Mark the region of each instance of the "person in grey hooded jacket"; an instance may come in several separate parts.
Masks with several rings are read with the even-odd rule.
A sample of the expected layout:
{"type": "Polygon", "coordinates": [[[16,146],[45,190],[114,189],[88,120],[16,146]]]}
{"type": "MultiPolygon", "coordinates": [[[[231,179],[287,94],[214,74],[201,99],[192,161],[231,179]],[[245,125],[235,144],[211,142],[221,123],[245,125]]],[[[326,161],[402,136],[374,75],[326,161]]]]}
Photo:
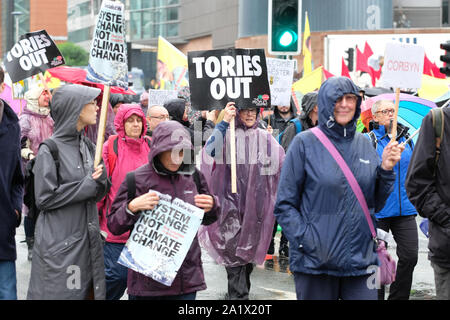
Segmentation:
{"type": "Polygon", "coordinates": [[[36,204],[41,211],[36,223],[35,240],[30,280],[27,299],[105,299],[105,281],[103,253],[96,202],[105,196],[107,189],[107,176],[106,171],[101,164],[94,170],[93,166],[95,149],[93,144],[81,134],[84,127],[95,123],[97,107],[94,100],[100,93],[100,89],[77,85],[67,85],[55,90],[52,101],[52,116],[54,120],[54,132],[50,139],[56,143],[58,150],[59,167],[58,170],[49,149],[45,144],[40,147],[33,169],[36,204]]]}

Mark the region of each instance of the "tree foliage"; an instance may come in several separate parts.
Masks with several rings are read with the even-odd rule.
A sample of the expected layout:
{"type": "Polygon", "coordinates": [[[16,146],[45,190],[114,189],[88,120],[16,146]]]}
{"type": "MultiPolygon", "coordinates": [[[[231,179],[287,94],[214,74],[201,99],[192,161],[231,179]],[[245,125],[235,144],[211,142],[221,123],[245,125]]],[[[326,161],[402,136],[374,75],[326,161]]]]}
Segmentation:
{"type": "Polygon", "coordinates": [[[66,42],[57,45],[65,60],[65,66],[87,66],[89,59],[89,53],[83,48],[71,42],[66,42]]]}

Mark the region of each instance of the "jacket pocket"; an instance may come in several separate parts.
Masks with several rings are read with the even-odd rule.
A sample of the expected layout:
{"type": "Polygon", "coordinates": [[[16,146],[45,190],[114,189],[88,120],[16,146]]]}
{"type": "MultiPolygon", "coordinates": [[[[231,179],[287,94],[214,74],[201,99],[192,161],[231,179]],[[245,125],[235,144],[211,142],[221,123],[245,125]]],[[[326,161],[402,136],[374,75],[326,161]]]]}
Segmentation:
{"type": "Polygon", "coordinates": [[[75,246],[78,242],[82,240],[83,236],[81,232],[77,230],[77,232],[71,235],[47,251],[52,255],[57,255],[65,252],[68,251],[75,246]]]}

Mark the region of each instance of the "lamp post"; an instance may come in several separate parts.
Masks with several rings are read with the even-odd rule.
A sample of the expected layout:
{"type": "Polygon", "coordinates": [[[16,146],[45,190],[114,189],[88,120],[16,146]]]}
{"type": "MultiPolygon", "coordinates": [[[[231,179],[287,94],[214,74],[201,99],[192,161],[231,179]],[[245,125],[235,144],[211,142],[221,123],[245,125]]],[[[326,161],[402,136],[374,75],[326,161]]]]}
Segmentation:
{"type": "Polygon", "coordinates": [[[19,34],[19,16],[23,14],[21,11],[14,11],[10,13],[14,16],[15,22],[15,27],[16,31],[15,36],[15,40],[16,44],[18,42],[19,34]]]}

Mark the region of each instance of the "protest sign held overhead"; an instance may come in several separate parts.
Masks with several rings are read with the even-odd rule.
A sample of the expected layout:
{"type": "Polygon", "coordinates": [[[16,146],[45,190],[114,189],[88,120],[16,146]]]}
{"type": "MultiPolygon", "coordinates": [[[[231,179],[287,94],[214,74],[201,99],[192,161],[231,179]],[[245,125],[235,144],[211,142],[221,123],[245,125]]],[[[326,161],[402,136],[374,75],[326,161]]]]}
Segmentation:
{"type": "Polygon", "coordinates": [[[150,89],[149,92],[149,100],[148,105],[151,106],[157,105],[159,106],[163,106],[166,101],[177,98],[178,96],[178,91],[174,90],[160,90],[150,89]]]}
{"type": "Polygon", "coordinates": [[[89,55],[89,63],[86,79],[89,81],[100,83],[111,86],[118,86],[128,90],[128,76],[126,36],[124,13],[124,6],[121,2],[107,1],[103,1],[101,8],[96,21],[96,25],[89,55]]]}
{"type": "Polygon", "coordinates": [[[383,77],[383,82],[387,85],[395,88],[416,89],[421,87],[421,83],[423,71],[424,59],[425,52],[422,46],[410,44],[392,42],[387,44],[385,52],[383,69],[382,73],[383,77]]]}
{"type": "Polygon", "coordinates": [[[290,60],[270,58],[266,58],[268,78],[270,87],[271,97],[271,102],[272,106],[289,106],[290,104],[292,81],[293,83],[294,65],[294,60],[290,60]]]}
{"type": "Polygon", "coordinates": [[[227,102],[234,101],[239,109],[270,107],[271,100],[264,49],[226,49],[222,50],[215,50],[188,52],[189,82],[192,107],[197,110],[207,110],[224,108],[227,102]]]}
{"type": "Polygon", "coordinates": [[[203,218],[204,210],[176,198],[172,202],[172,197],[166,194],[162,194],[156,191],[151,190],[148,192],[156,192],[160,199],[158,205],[152,210],[148,210],[141,213],[140,217],[136,223],[125,246],[120,255],[118,262],[128,268],[145,275],[167,286],[171,285],[188,252],[193,240],[197,233],[203,218]]]}
{"type": "Polygon", "coordinates": [[[5,67],[13,83],[20,81],[37,74],[43,72],[47,69],[66,64],[63,57],[56,45],[44,29],[39,31],[27,33],[21,36],[19,40],[6,55],[4,62],[5,67]]]}

